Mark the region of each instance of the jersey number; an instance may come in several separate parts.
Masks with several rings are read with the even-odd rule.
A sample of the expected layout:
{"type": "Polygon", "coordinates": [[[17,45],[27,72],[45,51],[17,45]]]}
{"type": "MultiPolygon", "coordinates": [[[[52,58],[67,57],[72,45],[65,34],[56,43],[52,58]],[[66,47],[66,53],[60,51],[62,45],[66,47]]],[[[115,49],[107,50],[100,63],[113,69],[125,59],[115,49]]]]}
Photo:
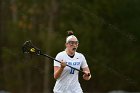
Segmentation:
{"type": "Polygon", "coordinates": [[[75,69],[71,68],[70,73],[70,74],[74,74],[75,69]]]}

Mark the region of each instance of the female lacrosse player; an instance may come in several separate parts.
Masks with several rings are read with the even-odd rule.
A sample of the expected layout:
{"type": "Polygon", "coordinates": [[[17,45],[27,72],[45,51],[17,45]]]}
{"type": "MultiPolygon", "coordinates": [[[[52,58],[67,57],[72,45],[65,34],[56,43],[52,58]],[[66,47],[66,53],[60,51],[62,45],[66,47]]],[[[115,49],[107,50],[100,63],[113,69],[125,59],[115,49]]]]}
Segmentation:
{"type": "Polygon", "coordinates": [[[57,54],[56,59],[62,62],[61,63],[61,64],[55,61],[54,62],[54,77],[56,80],[56,82],[53,90],[54,92],[55,93],[83,93],[83,92],[80,85],[78,78],[78,74],[79,72],[67,66],[66,65],[66,64],[76,68],[78,69],[82,68],[83,72],[84,72],[83,77],[83,79],[88,80],[90,80],[91,76],[90,71],[85,58],[83,54],[76,52],[79,43],[77,38],[75,37],[77,36],[74,36],[72,31],[70,31],[69,30],[68,35],[66,39],[66,44],[65,42],[66,49],[63,51],[57,54]]]}

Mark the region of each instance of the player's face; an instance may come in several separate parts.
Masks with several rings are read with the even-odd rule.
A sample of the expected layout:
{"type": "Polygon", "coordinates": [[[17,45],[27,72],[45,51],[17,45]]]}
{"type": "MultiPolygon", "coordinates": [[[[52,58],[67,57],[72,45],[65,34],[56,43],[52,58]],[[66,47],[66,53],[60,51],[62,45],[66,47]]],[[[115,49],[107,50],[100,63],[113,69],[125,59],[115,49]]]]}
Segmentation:
{"type": "Polygon", "coordinates": [[[71,53],[73,53],[77,50],[79,42],[78,42],[76,38],[73,38],[67,42],[66,45],[67,50],[71,53]]]}

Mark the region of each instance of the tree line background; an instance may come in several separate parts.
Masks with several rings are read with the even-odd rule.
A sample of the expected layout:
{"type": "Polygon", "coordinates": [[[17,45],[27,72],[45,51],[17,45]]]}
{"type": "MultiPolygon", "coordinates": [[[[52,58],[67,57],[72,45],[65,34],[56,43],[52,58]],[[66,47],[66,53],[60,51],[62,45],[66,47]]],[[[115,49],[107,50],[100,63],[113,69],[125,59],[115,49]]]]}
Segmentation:
{"type": "Polygon", "coordinates": [[[140,92],[140,76],[139,72],[140,60],[140,22],[140,0],[0,0],[0,91],[8,91],[11,93],[52,93],[52,91],[55,81],[53,77],[53,61],[43,57],[39,56],[35,56],[27,55],[23,54],[21,48],[23,44],[27,40],[31,40],[37,47],[41,48],[43,52],[55,57],[57,53],[65,49],[65,41],[68,30],[73,30],[80,42],[79,47],[77,51],[83,53],[85,56],[89,65],[90,71],[91,69],[92,79],[89,81],[83,81],[81,73],[79,76],[81,85],[83,89],[86,93],[96,93],[107,92],[115,90],[121,90],[131,92],[140,92]]]}

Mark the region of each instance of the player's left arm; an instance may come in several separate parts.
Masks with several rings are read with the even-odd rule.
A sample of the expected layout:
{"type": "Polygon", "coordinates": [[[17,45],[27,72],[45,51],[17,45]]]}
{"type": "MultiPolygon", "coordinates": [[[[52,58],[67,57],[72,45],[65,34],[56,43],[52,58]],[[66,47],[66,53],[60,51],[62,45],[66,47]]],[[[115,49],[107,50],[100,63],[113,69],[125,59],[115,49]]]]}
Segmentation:
{"type": "Polygon", "coordinates": [[[82,68],[84,73],[83,75],[83,79],[88,80],[92,79],[91,78],[91,75],[89,67],[84,67],[86,68],[82,68]]]}

